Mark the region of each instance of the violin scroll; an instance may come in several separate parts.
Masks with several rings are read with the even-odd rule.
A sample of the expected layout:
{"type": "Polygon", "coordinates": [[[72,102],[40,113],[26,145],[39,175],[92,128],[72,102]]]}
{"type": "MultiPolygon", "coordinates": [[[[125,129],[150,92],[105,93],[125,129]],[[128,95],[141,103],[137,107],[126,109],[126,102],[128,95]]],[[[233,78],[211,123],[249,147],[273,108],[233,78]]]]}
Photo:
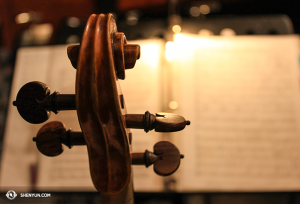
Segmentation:
{"type": "Polygon", "coordinates": [[[47,156],[57,156],[63,152],[63,144],[70,148],[74,145],[86,145],[88,152],[91,178],[96,189],[102,193],[102,203],[133,203],[132,180],[131,165],[143,165],[147,167],[153,164],[154,171],[159,175],[165,176],[171,174],[177,170],[183,157],[177,148],[172,143],[164,141],[156,143],[152,152],[147,150],[143,153],[131,153],[131,136],[129,128],[144,129],[145,133],[151,130],[158,132],[171,132],[180,131],[191,123],[183,117],[175,114],[167,113],[150,114],[147,110],[146,114],[127,114],[123,96],[118,83],[118,79],[125,79],[125,70],[134,67],[136,61],[140,56],[140,46],[128,44],[125,35],[117,31],[116,23],[113,14],[92,14],[88,20],[80,45],[73,45],[68,47],[67,52],[72,65],[76,70],[76,81],[75,86],[76,94],[60,94],[56,92],[50,94],[50,89],[46,84],[39,82],[29,82],[22,87],[13,103],[17,108],[23,119],[30,123],[36,124],[44,122],[49,119],[51,111],[57,113],[61,110],[76,110],[82,132],[74,132],[66,129],[61,122],[56,121],[45,124],[38,132],[34,140],[39,151],[47,156]]]}
{"type": "MultiPolygon", "coordinates": [[[[125,79],[125,69],[130,69],[134,67],[136,62],[136,60],[140,58],[140,46],[136,44],[127,44],[127,41],[125,36],[124,33],[120,32],[117,32],[113,33],[113,48],[114,60],[116,68],[116,74],[119,80],[120,79],[125,79]]],[[[80,45],[72,45],[67,48],[68,59],[69,58],[70,60],[72,65],[76,70],[79,57],[80,47],[80,45]]]]}

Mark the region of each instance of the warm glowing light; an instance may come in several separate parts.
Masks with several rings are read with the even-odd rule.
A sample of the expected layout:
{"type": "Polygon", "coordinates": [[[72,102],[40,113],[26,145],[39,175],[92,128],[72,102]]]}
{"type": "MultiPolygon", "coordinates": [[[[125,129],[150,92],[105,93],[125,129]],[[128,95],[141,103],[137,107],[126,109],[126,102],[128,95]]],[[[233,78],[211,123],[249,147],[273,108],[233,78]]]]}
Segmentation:
{"type": "Polygon", "coordinates": [[[168,41],[165,46],[166,49],[174,49],[174,42],[170,41],[168,41]]]}
{"type": "Polygon", "coordinates": [[[190,15],[194,17],[198,17],[200,15],[200,11],[199,7],[194,7],[196,6],[190,8],[190,15]]]}
{"type": "Polygon", "coordinates": [[[135,25],[137,24],[139,20],[139,16],[137,11],[130,11],[126,13],[126,21],[128,25],[135,25]]]}
{"type": "Polygon", "coordinates": [[[200,12],[203,14],[209,14],[210,12],[210,7],[208,5],[204,4],[200,6],[200,12]]]}
{"type": "Polygon", "coordinates": [[[31,30],[35,38],[35,43],[38,44],[43,44],[47,43],[50,39],[53,32],[53,28],[52,24],[48,23],[46,23],[44,24],[32,25],[31,30]]]}
{"type": "Polygon", "coordinates": [[[174,55],[179,58],[185,60],[189,59],[193,54],[194,46],[193,39],[186,36],[187,35],[180,34],[176,34],[174,38],[174,50],[175,54],[174,55]]]}
{"type": "Polygon", "coordinates": [[[196,37],[196,35],[176,34],[174,38],[174,42],[177,51],[186,52],[188,48],[189,49],[193,49],[197,48],[197,49],[209,47],[221,47],[228,46],[225,41],[220,40],[216,40],[209,38],[204,37],[202,38],[196,37]]]}
{"type": "Polygon", "coordinates": [[[71,17],[67,19],[67,22],[68,26],[75,28],[80,26],[80,19],[75,17],[71,17]]]}
{"type": "MultiPolygon", "coordinates": [[[[146,64],[150,67],[154,69],[157,68],[159,61],[158,55],[152,54],[155,53],[159,53],[161,49],[162,49],[160,45],[156,43],[148,43],[144,45],[142,45],[141,51],[142,49],[141,60],[145,61],[146,64]]],[[[139,61],[138,59],[137,64],[139,61]]]]}
{"type": "Polygon", "coordinates": [[[211,31],[212,30],[205,29],[201,29],[198,33],[199,35],[204,36],[211,36],[215,34],[211,31]]]}
{"type": "Polygon", "coordinates": [[[181,27],[178,25],[174,25],[172,28],[173,32],[176,33],[180,33],[181,31],[181,27]]]}
{"type": "Polygon", "coordinates": [[[18,14],[15,18],[15,20],[17,24],[21,24],[26,23],[30,21],[30,17],[31,18],[29,13],[22,13],[18,14]]]}
{"type": "Polygon", "coordinates": [[[165,53],[166,59],[169,61],[173,61],[175,58],[175,54],[174,50],[166,50],[165,53]]]}
{"type": "Polygon", "coordinates": [[[175,101],[171,101],[169,104],[169,108],[173,110],[177,109],[178,107],[178,103],[175,101]]]}
{"type": "Polygon", "coordinates": [[[196,35],[178,34],[177,33],[174,37],[174,46],[175,58],[178,59],[187,61],[192,60],[195,54],[195,50],[200,50],[208,48],[221,48],[229,45],[225,42],[227,41],[220,40],[222,39],[218,40],[208,37],[200,37],[196,35]]]}
{"type": "Polygon", "coordinates": [[[173,42],[172,41],[168,41],[165,46],[166,49],[165,52],[166,59],[169,61],[173,61],[175,57],[175,46],[173,42]]]}
{"type": "Polygon", "coordinates": [[[225,36],[235,36],[236,34],[236,33],[233,29],[227,28],[225,28],[221,30],[220,35],[225,36]]]}

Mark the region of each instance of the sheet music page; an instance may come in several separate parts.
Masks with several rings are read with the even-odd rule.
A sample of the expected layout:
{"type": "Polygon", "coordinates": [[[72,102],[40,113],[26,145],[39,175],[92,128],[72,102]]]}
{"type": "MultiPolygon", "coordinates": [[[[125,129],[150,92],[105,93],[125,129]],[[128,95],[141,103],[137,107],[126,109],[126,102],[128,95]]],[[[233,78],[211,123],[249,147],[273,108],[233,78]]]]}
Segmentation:
{"type": "Polygon", "coordinates": [[[298,61],[298,36],[264,36],[214,37],[203,38],[178,34],[175,38],[175,56],[172,66],[174,73],[173,91],[176,90],[178,94],[176,100],[179,105],[177,112],[191,121],[191,125],[181,132],[177,134],[176,138],[180,143],[180,150],[185,156],[181,163],[178,174],[177,187],[178,191],[287,191],[300,190],[300,125],[300,99],[298,61]]]}
{"type": "MultiPolygon", "coordinates": [[[[130,41],[133,44],[139,44],[141,47],[141,58],[136,63],[135,67],[131,70],[126,70],[125,80],[119,80],[125,100],[128,114],[143,114],[147,111],[153,114],[162,111],[162,100],[160,96],[162,95],[162,74],[163,65],[162,61],[163,59],[164,41],[160,39],[151,39],[147,40],[130,41]]],[[[135,191],[146,191],[150,192],[163,190],[163,178],[155,174],[153,170],[153,165],[147,168],[144,166],[133,166],[133,171],[134,179],[133,179],[135,191]]],[[[131,129],[133,137],[132,150],[134,152],[145,152],[146,148],[153,153],[153,146],[162,139],[162,134],[152,131],[145,133],[144,130],[131,129]]]]}
{"type": "MultiPolygon", "coordinates": [[[[88,155],[86,146],[75,146],[70,149],[64,145],[64,150],[61,155],[54,157],[47,157],[38,152],[38,170],[37,189],[43,191],[95,191],[95,190],[90,177],[88,155]]],[[[61,94],[75,94],[76,69],[73,68],[67,56],[67,46],[55,46],[50,48],[51,52],[51,63],[50,61],[47,77],[47,84],[50,88],[51,92],[57,91],[61,94]]],[[[78,120],[76,110],[69,111],[61,111],[57,114],[51,113],[51,117],[46,123],[50,121],[60,121],[65,124],[66,128],[75,131],[81,131],[78,120]]]]}
{"type": "MultiPolygon", "coordinates": [[[[1,189],[10,190],[10,187],[23,187],[23,191],[32,189],[32,185],[30,182],[30,164],[38,164],[38,171],[36,189],[43,191],[95,191],[90,176],[87,151],[85,146],[76,146],[69,150],[65,145],[63,154],[56,157],[47,157],[41,154],[37,149],[32,139],[43,124],[35,125],[29,124],[21,118],[15,107],[10,107],[9,110],[1,168],[1,189]]],[[[50,87],[51,93],[57,91],[62,94],[70,94],[75,93],[75,79],[76,71],[71,65],[67,56],[67,46],[55,46],[51,47],[27,48],[19,50],[11,97],[11,104],[20,88],[26,83],[32,81],[40,81],[45,83],[50,87]]],[[[137,62],[133,70],[126,70],[126,80],[120,82],[124,95],[128,113],[136,113],[143,114],[148,110],[153,113],[161,111],[160,103],[159,99],[161,78],[158,77],[161,68],[161,59],[163,40],[144,40],[132,42],[141,45],[141,57],[137,62]]],[[[154,173],[152,167],[136,166],[133,169],[135,191],[160,191],[163,187],[163,183],[160,177],[154,173]]],[[[147,149],[153,152],[153,145],[159,141],[160,135],[153,132],[147,134],[142,130],[132,130],[133,134],[133,151],[143,152],[147,149]]],[[[50,121],[62,121],[68,130],[70,128],[75,131],[80,131],[76,111],[62,111],[56,115],[52,112],[50,118],[46,123],[50,121]]]]}
{"type": "Polygon", "coordinates": [[[14,73],[14,78],[12,85],[8,110],[2,155],[1,162],[1,177],[0,182],[1,190],[10,190],[12,186],[14,189],[29,190],[31,185],[30,182],[30,165],[36,164],[37,154],[35,145],[32,141],[32,136],[33,138],[40,127],[29,123],[28,123],[21,118],[16,108],[12,106],[12,102],[14,101],[19,90],[23,85],[31,81],[46,81],[47,77],[48,66],[51,61],[51,52],[47,46],[43,48],[39,48],[39,53],[34,49],[23,48],[18,51],[17,60],[14,73]]]}

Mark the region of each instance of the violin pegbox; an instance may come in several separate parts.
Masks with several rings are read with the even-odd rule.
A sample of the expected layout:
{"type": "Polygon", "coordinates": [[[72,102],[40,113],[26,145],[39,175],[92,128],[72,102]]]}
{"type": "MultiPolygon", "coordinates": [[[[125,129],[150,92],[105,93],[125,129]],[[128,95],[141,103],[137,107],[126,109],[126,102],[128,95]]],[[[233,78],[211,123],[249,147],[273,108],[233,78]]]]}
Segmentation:
{"type": "Polygon", "coordinates": [[[140,58],[140,46],[135,44],[127,44],[127,40],[124,34],[125,33],[117,32],[113,34],[113,39],[114,59],[116,68],[116,72],[118,79],[125,79],[125,69],[130,69],[134,67],[136,62],[136,60],[140,58]]]}
{"type": "MultiPolygon", "coordinates": [[[[125,70],[133,68],[135,66],[136,60],[140,58],[140,46],[136,44],[127,44],[126,36],[121,32],[114,32],[112,37],[113,41],[112,40],[113,47],[112,45],[113,50],[114,60],[116,71],[117,78],[120,79],[124,80],[125,78],[125,70]]],[[[72,45],[67,48],[68,59],[69,58],[70,60],[72,65],[76,70],[77,66],[78,58],[80,49],[80,45],[72,45]]]]}
{"type": "Polygon", "coordinates": [[[126,111],[122,96],[118,87],[118,77],[125,78],[125,72],[126,64],[130,64],[138,58],[139,54],[139,46],[125,46],[127,42],[124,35],[117,32],[115,20],[112,14],[91,15],[88,21],[81,41],[77,64],[76,87],[76,105],[78,118],[86,143],[88,151],[91,176],[94,184],[97,190],[104,193],[115,194],[121,192],[129,183],[131,176],[131,162],[129,136],[126,127],[125,115],[126,111]],[[116,64],[116,58],[121,62],[116,64]]]}
{"type": "Polygon", "coordinates": [[[61,122],[55,121],[43,125],[34,138],[38,149],[44,155],[53,157],[63,153],[63,144],[70,148],[74,145],[87,145],[91,178],[96,189],[103,194],[104,199],[112,199],[108,195],[118,195],[117,201],[131,198],[125,195],[132,187],[132,178],[131,165],[143,165],[147,167],[153,164],[154,171],[159,175],[166,176],[175,172],[179,166],[181,158],[183,158],[176,146],[169,142],[162,141],[155,144],[152,152],[148,151],[137,153],[131,152],[131,137],[130,128],[142,129],[146,132],[153,130],[157,132],[171,132],[180,131],[190,124],[184,117],[169,113],[160,113],[152,114],[147,111],[143,114],[127,114],[124,97],[118,83],[119,79],[125,79],[125,70],[133,68],[140,55],[140,45],[128,44],[124,34],[117,31],[115,20],[112,14],[94,14],[88,19],[80,45],[72,45],[67,48],[67,53],[73,67],[77,70],[76,75],[75,94],[60,94],[56,91],[50,94],[50,89],[46,84],[39,82],[31,82],[24,85],[20,90],[13,105],[17,106],[19,113],[26,121],[36,124],[44,122],[50,117],[50,111],[57,113],[62,110],[76,110],[82,132],[74,132],[67,130],[61,122]]]}

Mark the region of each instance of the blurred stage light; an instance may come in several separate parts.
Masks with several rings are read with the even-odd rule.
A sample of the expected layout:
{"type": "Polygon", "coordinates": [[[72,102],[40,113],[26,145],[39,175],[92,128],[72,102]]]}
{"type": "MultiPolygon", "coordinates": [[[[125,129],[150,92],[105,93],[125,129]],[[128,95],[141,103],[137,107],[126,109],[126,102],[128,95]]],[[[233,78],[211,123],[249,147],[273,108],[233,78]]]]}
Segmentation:
{"type": "Polygon", "coordinates": [[[22,13],[18,14],[15,18],[15,22],[18,24],[21,24],[29,22],[31,19],[31,17],[29,13],[22,13]]]}
{"type": "Polygon", "coordinates": [[[175,33],[180,33],[181,31],[181,27],[179,25],[175,25],[172,27],[172,31],[175,33]]]}
{"type": "Polygon", "coordinates": [[[205,29],[201,29],[198,33],[199,35],[204,36],[211,36],[215,34],[211,31],[212,30],[205,29]]]}
{"type": "Polygon", "coordinates": [[[173,110],[177,109],[178,107],[178,103],[175,101],[171,101],[169,104],[169,108],[173,110]]]}
{"type": "Polygon", "coordinates": [[[198,17],[200,15],[200,11],[199,7],[193,6],[192,8],[191,6],[189,13],[190,11],[190,15],[194,17],[198,17]]]}
{"type": "Polygon", "coordinates": [[[236,34],[236,33],[233,29],[229,28],[225,28],[221,30],[220,35],[225,36],[235,36],[236,34]]]}
{"type": "Polygon", "coordinates": [[[208,5],[204,4],[200,6],[200,12],[205,15],[210,13],[210,7],[208,5]]]}

